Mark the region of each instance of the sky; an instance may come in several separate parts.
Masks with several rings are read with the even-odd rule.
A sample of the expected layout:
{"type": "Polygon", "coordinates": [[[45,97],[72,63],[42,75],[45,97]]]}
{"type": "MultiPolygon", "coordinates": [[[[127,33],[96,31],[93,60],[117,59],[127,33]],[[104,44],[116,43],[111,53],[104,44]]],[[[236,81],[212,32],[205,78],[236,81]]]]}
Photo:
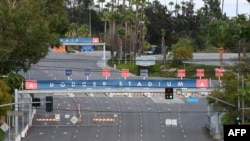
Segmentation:
{"type": "MultiPolygon", "coordinates": [[[[224,6],[223,10],[227,15],[227,16],[231,17],[235,17],[237,15],[236,12],[237,11],[236,8],[237,0],[224,0],[224,6]]],[[[247,18],[249,16],[250,12],[250,4],[245,0],[238,0],[238,14],[247,14],[247,18]]],[[[195,4],[195,9],[199,9],[199,8],[204,6],[203,0],[193,0],[195,4]]],[[[168,4],[169,2],[172,1],[175,3],[176,1],[180,4],[183,0],[158,0],[164,5],[168,4]]]]}

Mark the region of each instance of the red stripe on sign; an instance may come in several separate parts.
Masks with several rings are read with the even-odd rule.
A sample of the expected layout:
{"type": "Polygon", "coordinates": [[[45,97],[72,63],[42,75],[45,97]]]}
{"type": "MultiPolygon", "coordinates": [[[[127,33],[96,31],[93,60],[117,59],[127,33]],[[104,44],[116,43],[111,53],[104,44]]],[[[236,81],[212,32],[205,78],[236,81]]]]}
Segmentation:
{"type": "Polygon", "coordinates": [[[25,83],[25,89],[29,90],[36,89],[37,89],[37,80],[26,80],[25,83]]]}
{"type": "Polygon", "coordinates": [[[208,86],[208,79],[196,79],[196,87],[199,88],[207,88],[208,86]]]}

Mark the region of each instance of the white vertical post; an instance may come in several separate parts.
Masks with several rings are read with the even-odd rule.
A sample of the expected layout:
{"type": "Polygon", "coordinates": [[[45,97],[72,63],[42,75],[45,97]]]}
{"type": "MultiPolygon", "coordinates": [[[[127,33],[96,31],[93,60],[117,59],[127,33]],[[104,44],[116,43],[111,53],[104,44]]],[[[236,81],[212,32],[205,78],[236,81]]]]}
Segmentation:
{"type": "MultiPolygon", "coordinates": [[[[18,91],[19,90],[15,89],[15,111],[18,111],[18,91]]],[[[15,116],[15,134],[18,135],[18,116],[15,116]]]]}
{"type": "MultiPolygon", "coordinates": [[[[32,124],[32,115],[33,111],[32,108],[32,104],[29,104],[29,120],[27,121],[30,123],[28,123],[30,127],[32,124]]],[[[31,103],[32,102],[32,98],[30,98],[31,103]]]]}
{"type": "Polygon", "coordinates": [[[105,41],[103,44],[103,59],[105,62],[106,59],[106,55],[105,57],[106,52],[105,41]]]}

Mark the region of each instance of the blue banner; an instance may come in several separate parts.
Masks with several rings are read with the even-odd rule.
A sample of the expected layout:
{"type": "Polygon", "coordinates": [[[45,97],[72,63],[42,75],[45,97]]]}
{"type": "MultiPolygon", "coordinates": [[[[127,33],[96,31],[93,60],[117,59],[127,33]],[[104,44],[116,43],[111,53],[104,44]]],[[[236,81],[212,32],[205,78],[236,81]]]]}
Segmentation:
{"type": "Polygon", "coordinates": [[[38,84],[34,84],[33,82],[33,86],[37,85],[36,89],[74,89],[93,88],[120,88],[124,87],[135,88],[141,87],[142,88],[164,88],[168,87],[183,88],[181,87],[188,88],[195,88],[196,86],[196,81],[195,79],[181,80],[135,80],[125,80],[113,79],[111,80],[41,80],[33,81],[38,84]]]}
{"type": "Polygon", "coordinates": [[[78,38],[61,38],[59,39],[61,43],[93,43],[93,38],[84,38],[80,37],[78,38]]]}

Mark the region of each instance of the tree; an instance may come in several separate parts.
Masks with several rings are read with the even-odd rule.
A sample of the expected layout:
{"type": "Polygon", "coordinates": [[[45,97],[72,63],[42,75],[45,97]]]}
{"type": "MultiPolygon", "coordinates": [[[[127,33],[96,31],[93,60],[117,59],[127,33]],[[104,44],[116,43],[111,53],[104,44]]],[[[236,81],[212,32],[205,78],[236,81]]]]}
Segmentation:
{"type": "Polygon", "coordinates": [[[233,105],[229,105],[224,103],[218,102],[214,99],[208,97],[207,99],[209,104],[210,104],[216,109],[223,109],[223,111],[227,111],[226,117],[227,116],[228,117],[226,123],[230,123],[234,122],[236,117],[240,115],[244,112],[244,115],[247,123],[248,121],[249,123],[250,119],[248,118],[250,115],[250,110],[248,109],[238,109],[238,102],[240,102],[240,107],[249,107],[250,105],[250,98],[249,100],[250,94],[250,87],[248,82],[250,81],[250,76],[248,73],[250,70],[250,65],[247,63],[241,62],[232,67],[231,71],[226,71],[221,78],[222,84],[220,88],[221,89],[216,89],[211,92],[210,96],[215,97],[224,101],[233,105]],[[247,83],[246,87],[241,87],[244,86],[244,83],[247,83]],[[244,82],[243,80],[242,78],[244,78],[244,82]]]}
{"type": "MultiPolygon", "coordinates": [[[[11,103],[12,99],[10,92],[10,89],[3,80],[0,80],[0,105],[11,103]]],[[[6,115],[8,110],[10,110],[10,106],[5,106],[7,107],[1,107],[0,110],[0,116],[4,116],[6,115]]]]}
{"type": "Polygon", "coordinates": [[[0,19],[1,17],[0,26],[0,54],[2,54],[0,58],[0,74],[6,74],[12,71],[17,72],[21,70],[27,71],[31,64],[35,64],[42,58],[46,56],[49,50],[49,47],[57,44],[58,37],[66,32],[67,26],[67,20],[66,13],[63,6],[63,0],[47,1],[20,0],[18,1],[0,1],[0,19]]]}
{"type": "Polygon", "coordinates": [[[165,44],[165,37],[166,33],[165,29],[161,29],[162,37],[162,48],[164,49],[163,56],[163,63],[164,71],[166,68],[166,52],[167,52],[165,44]]]}
{"type": "Polygon", "coordinates": [[[187,38],[181,38],[177,43],[172,46],[173,57],[173,61],[174,65],[177,65],[183,63],[182,61],[186,60],[194,58],[193,57],[193,50],[192,45],[193,47],[193,41],[191,39],[187,38]]]}

